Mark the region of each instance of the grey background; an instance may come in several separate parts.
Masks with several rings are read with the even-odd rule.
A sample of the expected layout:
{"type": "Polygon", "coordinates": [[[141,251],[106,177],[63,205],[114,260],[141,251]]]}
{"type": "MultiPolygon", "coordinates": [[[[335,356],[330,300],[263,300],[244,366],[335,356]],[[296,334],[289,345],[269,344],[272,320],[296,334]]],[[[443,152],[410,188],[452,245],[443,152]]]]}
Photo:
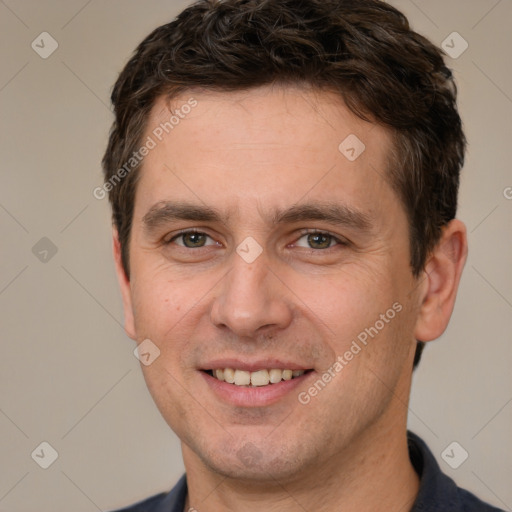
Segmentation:
{"type": "MultiPolygon", "coordinates": [[[[112,119],[108,100],[111,86],[137,43],[155,27],[172,19],[188,1],[80,0],[58,1],[0,0],[0,115],[1,121],[0,254],[0,510],[50,512],[107,510],[170,488],[183,471],[179,443],[160,416],[145,387],[132,342],[123,333],[121,304],[111,256],[110,215],[107,201],[94,199],[91,191],[101,184],[100,161],[112,119]],[[60,46],[45,60],[30,47],[42,31],[48,31],[60,46]],[[37,465],[33,451],[45,440],[58,452],[58,459],[46,470],[37,465]],[[42,237],[47,237],[57,250],[55,255],[42,237]]],[[[455,30],[470,44],[460,57],[446,60],[455,71],[460,90],[460,107],[470,145],[461,185],[459,217],[468,225],[470,252],[452,322],[442,338],[428,346],[414,380],[409,426],[429,443],[444,470],[459,483],[499,507],[511,511],[512,342],[512,242],[511,231],[512,199],[511,149],[512,79],[510,62],[512,7],[511,0],[396,0],[391,2],[407,14],[414,28],[440,45],[455,30]],[[457,470],[451,469],[440,454],[455,440],[470,454],[457,470]]]]}

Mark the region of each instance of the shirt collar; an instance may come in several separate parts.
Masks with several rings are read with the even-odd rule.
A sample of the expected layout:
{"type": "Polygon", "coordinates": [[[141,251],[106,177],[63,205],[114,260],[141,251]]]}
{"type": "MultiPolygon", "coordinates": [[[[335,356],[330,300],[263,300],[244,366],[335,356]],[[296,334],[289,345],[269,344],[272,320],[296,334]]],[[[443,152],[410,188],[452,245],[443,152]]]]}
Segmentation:
{"type": "MultiPolygon", "coordinates": [[[[407,439],[410,458],[414,468],[420,477],[420,488],[410,512],[452,512],[458,510],[465,510],[465,503],[464,496],[472,501],[479,501],[469,493],[458,488],[454,481],[442,472],[434,456],[423,440],[412,432],[407,431],[407,439]]],[[[163,499],[158,505],[154,512],[183,512],[185,505],[187,493],[186,475],[183,475],[173,489],[163,499]]],[[[499,510],[490,507],[485,510],[499,510]]]]}

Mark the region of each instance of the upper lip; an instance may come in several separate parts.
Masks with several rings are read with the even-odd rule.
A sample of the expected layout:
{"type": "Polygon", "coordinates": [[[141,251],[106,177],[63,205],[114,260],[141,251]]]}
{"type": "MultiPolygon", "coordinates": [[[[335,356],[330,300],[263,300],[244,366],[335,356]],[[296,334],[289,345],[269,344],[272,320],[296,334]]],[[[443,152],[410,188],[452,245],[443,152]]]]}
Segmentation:
{"type": "Polygon", "coordinates": [[[251,372],[252,372],[264,369],[279,369],[302,370],[306,370],[311,369],[311,366],[304,365],[300,363],[275,359],[261,359],[250,361],[231,358],[225,359],[217,359],[206,363],[199,368],[205,370],[212,370],[229,368],[251,372]]]}

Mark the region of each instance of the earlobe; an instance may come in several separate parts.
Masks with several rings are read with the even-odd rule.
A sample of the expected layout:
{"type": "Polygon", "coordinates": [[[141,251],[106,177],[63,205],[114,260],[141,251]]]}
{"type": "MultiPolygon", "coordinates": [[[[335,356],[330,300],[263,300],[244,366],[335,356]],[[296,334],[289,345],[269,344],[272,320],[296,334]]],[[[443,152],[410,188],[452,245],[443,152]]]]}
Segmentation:
{"type": "Polygon", "coordinates": [[[452,313],[462,272],[467,256],[467,238],[465,225],[461,221],[454,219],[444,227],[441,238],[429,257],[425,266],[424,277],[426,281],[421,293],[418,316],[415,331],[416,339],[420,341],[430,341],[436,339],[445,331],[452,313]]]}
{"type": "Polygon", "coordinates": [[[136,340],[136,336],[132,303],[130,282],[126,274],[122,261],[122,251],[117,230],[113,227],[113,251],[117,276],[121,291],[125,321],[124,324],[125,331],[130,338],[136,340]]]}

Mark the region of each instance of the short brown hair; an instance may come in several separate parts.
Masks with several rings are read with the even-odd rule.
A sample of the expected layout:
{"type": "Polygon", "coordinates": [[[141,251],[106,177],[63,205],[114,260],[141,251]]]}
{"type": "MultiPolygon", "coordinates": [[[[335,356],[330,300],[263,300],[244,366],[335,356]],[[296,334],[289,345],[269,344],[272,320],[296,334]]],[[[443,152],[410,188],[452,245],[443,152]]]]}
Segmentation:
{"type": "MultiPolygon", "coordinates": [[[[423,269],[428,255],[440,238],[442,227],[455,217],[460,170],[464,162],[465,139],[456,105],[456,88],[450,70],[445,66],[441,50],[410,28],[406,16],[381,0],[200,0],[186,9],[172,22],[159,27],[142,41],[116,81],[111,98],[114,108],[115,118],[102,162],[106,182],[110,181],[141,145],[150,111],[158,96],[165,95],[170,98],[190,88],[224,91],[241,90],[271,84],[303,84],[338,93],[349,109],[363,119],[383,125],[393,133],[394,147],[390,155],[388,179],[401,200],[409,220],[412,273],[417,277],[423,269]]],[[[114,225],[118,230],[125,272],[129,277],[129,243],[139,165],[109,190],[114,225]]],[[[419,360],[422,347],[419,343],[415,363],[419,360]]]]}

